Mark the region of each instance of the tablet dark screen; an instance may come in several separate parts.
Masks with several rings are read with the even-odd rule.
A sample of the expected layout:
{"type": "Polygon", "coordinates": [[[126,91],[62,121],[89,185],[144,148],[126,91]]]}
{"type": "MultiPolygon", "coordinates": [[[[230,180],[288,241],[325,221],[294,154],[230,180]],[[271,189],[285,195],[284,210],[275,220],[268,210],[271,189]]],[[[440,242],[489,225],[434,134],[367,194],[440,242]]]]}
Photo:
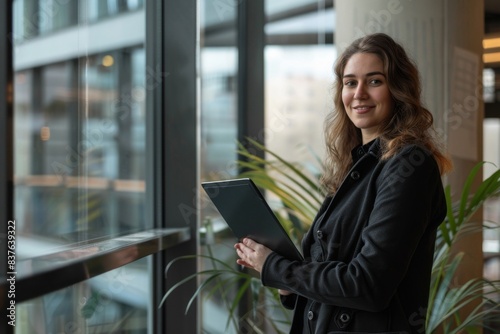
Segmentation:
{"type": "Polygon", "coordinates": [[[245,237],[250,238],[262,244],[276,252],[292,260],[302,260],[302,255],[292,241],[272,211],[259,190],[251,179],[246,178],[244,179],[238,179],[207,182],[202,183],[202,186],[209,197],[236,237],[240,240],[245,237]]]}

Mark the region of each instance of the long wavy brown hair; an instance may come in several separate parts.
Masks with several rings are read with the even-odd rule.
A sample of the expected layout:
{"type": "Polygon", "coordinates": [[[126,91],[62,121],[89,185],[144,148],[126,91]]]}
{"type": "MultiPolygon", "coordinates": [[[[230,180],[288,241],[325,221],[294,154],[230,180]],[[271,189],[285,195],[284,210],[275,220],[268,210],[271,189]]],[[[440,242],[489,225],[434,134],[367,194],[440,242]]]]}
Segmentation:
{"type": "Polygon", "coordinates": [[[322,179],[322,185],[328,194],[333,194],[338,188],[352,165],[351,150],[362,142],[361,131],[350,121],[342,101],[343,75],[347,63],[352,56],[357,53],[369,53],[374,54],[382,60],[389,90],[394,102],[393,115],[382,124],[380,138],[382,153],[381,159],[387,159],[393,156],[404,146],[410,144],[417,144],[425,147],[433,154],[442,174],[448,172],[452,167],[450,159],[444,154],[440,144],[436,138],[433,126],[433,116],[424,106],[421,100],[421,85],[419,73],[416,66],[406,53],[403,47],[386,34],[376,33],[357,39],[349,46],[344,51],[337,60],[334,68],[336,79],[334,85],[334,111],[327,116],[325,123],[325,135],[327,151],[325,165],[326,169],[322,179]]]}

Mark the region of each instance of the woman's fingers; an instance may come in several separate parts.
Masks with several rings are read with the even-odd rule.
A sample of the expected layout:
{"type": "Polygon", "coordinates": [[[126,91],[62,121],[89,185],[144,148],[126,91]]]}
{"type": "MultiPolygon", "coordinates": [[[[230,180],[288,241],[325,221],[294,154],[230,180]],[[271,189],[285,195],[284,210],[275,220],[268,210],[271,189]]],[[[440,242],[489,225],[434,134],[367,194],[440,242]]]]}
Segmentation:
{"type": "Polygon", "coordinates": [[[241,243],[239,243],[234,246],[238,255],[239,259],[236,260],[237,264],[244,266],[248,268],[254,269],[253,265],[248,262],[250,259],[245,252],[253,252],[253,250],[252,250],[241,243]]]}
{"type": "Polygon", "coordinates": [[[260,246],[260,244],[249,238],[244,238],[242,241],[243,244],[249,248],[253,250],[259,246],[260,246]]]}
{"type": "Polygon", "coordinates": [[[240,259],[239,259],[235,262],[240,265],[251,269],[253,269],[255,268],[246,262],[240,259]]]}
{"type": "Polygon", "coordinates": [[[267,257],[271,252],[271,250],[249,238],[245,238],[239,243],[235,244],[235,248],[238,256],[240,258],[237,263],[253,269],[259,272],[261,272],[264,263],[267,257]]]}

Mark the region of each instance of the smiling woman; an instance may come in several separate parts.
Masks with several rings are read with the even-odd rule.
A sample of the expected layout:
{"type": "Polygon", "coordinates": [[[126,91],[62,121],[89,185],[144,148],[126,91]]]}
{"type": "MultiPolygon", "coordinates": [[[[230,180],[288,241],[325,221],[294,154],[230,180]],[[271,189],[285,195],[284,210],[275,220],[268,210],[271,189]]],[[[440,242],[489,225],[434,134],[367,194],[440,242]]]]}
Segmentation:
{"type": "MultiPolygon", "coordinates": [[[[369,81],[364,77],[365,84],[361,83],[362,88],[370,82],[370,89],[366,89],[365,95],[351,95],[355,106],[363,105],[359,99],[366,104],[375,106],[375,98],[377,102],[376,111],[363,114],[372,117],[375,113],[384,115],[382,104],[387,106],[390,117],[382,116],[376,119],[380,122],[375,131],[379,135],[373,134],[368,138],[380,136],[383,150],[382,155],[384,159],[396,154],[405,143],[418,143],[428,149],[434,156],[443,174],[451,169],[451,162],[441,150],[441,143],[434,139],[433,116],[423,105],[421,94],[422,89],[418,69],[402,47],[387,35],[379,33],[361,38],[352,43],[337,60],[335,68],[336,77],[334,98],[335,112],[328,115],[326,122],[326,143],[328,152],[327,163],[328,172],[324,176],[324,183],[329,192],[335,192],[350,168],[351,151],[355,146],[367,141],[363,141],[363,123],[358,127],[356,123],[351,120],[348,108],[350,101],[344,96],[352,90],[345,87],[346,82],[351,86],[354,79],[348,80],[344,77],[349,78],[354,75],[368,77],[381,81],[369,81]],[[378,92],[375,96],[367,92],[378,92]]],[[[359,83],[359,78],[353,82],[359,83]]]]}
{"type": "Polygon", "coordinates": [[[340,56],[335,67],[336,80],[335,109],[326,124],[327,168],[322,182],[327,194],[309,231],[302,241],[304,260],[299,261],[287,258],[248,238],[235,245],[238,258],[237,263],[260,273],[263,285],[278,289],[285,307],[294,308],[294,317],[290,333],[321,333],[354,332],[358,333],[391,332],[421,333],[424,320],[418,323],[408,320],[427,307],[436,231],[446,214],[446,204],[441,175],[450,168],[451,164],[441,151],[433,137],[432,116],[420,101],[420,83],[417,70],[404,51],[390,36],[378,33],[356,40],[340,56]]]}

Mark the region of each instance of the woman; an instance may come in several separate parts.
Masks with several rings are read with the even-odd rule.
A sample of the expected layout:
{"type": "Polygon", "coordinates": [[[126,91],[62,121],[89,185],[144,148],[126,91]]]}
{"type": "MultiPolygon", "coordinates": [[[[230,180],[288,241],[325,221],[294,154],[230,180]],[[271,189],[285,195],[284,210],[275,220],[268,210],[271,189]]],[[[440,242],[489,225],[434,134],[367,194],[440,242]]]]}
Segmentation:
{"type": "Polygon", "coordinates": [[[335,67],[336,81],[335,110],[326,121],[327,167],[322,183],[328,194],[311,227],[302,242],[304,261],[292,261],[247,238],[235,245],[239,264],[259,271],[263,285],[278,288],[285,306],[295,309],[291,333],[327,333],[346,332],[369,333],[423,333],[428,299],[436,230],[445,217],[446,208],[441,175],[451,169],[451,163],[441,152],[433,137],[432,114],[422,105],[420,80],[417,68],[400,45],[387,35],[378,33],[355,40],[339,58],[335,67]]]}

